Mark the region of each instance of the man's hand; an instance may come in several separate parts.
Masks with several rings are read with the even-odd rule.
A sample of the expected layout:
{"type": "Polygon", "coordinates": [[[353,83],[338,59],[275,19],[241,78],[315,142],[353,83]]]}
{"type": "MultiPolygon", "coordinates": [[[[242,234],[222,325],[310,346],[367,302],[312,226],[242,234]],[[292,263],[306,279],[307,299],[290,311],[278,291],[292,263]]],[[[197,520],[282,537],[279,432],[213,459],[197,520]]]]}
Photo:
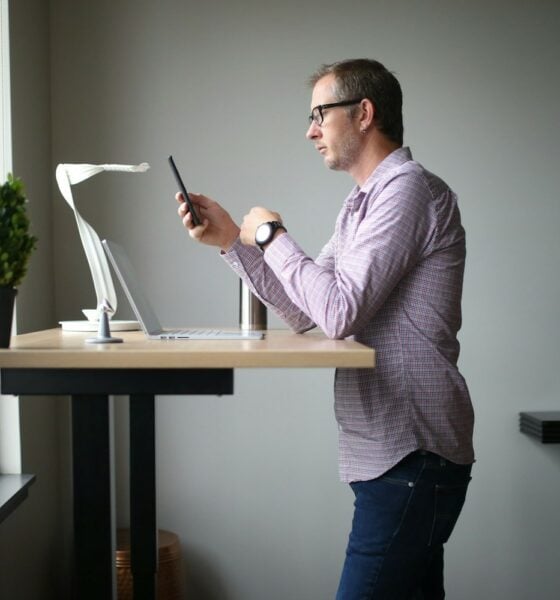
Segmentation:
{"type": "Polygon", "coordinates": [[[189,195],[199,214],[202,221],[201,225],[195,226],[190,213],[181,193],[179,192],[175,197],[180,205],[178,209],[178,214],[189,233],[190,237],[202,243],[219,247],[225,252],[227,252],[239,236],[239,228],[228,213],[218,203],[203,195],[189,192],[189,195]]]}
{"type": "MultiPolygon", "coordinates": [[[[282,222],[281,216],[277,213],[261,207],[254,207],[244,218],[241,226],[241,230],[239,236],[242,243],[246,245],[256,245],[255,238],[256,229],[265,222],[276,221],[282,222]]],[[[276,233],[283,233],[280,231],[276,233]]]]}

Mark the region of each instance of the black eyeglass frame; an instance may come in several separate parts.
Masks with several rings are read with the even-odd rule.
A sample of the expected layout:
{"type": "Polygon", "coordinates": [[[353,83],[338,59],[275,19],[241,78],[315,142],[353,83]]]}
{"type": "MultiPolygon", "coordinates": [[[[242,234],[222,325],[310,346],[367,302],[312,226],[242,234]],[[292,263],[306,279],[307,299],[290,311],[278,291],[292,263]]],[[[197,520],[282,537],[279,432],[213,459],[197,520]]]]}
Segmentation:
{"type": "Polygon", "coordinates": [[[315,123],[318,126],[322,126],[324,119],[323,110],[336,107],[350,106],[361,102],[363,98],[358,99],[348,100],[337,102],[317,105],[312,109],[311,113],[308,118],[309,120],[309,124],[315,123]],[[317,110],[321,121],[319,121],[314,117],[314,114],[317,110]]]}

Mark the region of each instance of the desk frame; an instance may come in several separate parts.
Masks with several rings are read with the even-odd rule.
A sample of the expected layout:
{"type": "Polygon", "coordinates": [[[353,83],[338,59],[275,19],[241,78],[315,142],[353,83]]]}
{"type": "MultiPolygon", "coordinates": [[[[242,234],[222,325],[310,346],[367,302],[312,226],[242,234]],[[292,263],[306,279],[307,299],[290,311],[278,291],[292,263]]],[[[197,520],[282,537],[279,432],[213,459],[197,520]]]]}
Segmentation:
{"type": "Polygon", "coordinates": [[[72,438],[74,514],[74,564],[73,597],[88,600],[114,597],[115,527],[112,506],[112,467],[110,429],[110,395],[130,395],[130,502],[131,564],[135,600],[155,600],[157,590],[157,546],[155,431],[155,395],[168,394],[186,395],[195,394],[233,394],[233,369],[2,369],[0,374],[2,393],[20,395],[70,395],[72,399],[72,438]]]}

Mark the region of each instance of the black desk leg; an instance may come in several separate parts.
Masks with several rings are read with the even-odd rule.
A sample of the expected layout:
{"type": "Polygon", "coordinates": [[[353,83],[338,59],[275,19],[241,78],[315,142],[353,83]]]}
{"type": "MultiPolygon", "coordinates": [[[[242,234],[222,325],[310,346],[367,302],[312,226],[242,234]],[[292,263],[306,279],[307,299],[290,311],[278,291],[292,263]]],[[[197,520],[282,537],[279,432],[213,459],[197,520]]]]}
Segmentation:
{"type": "Polygon", "coordinates": [[[131,542],[131,568],[133,579],[134,600],[155,600],[157,587],[157,570],[158,552],[156,512],[155,441],[155,404],[153,395],[134,394],[130,396],[130,518],[131,542]]]}
{"type": "Polygon", "coordinates": [[[73,481],[74,503],[74,540],[75,574],[73,596],[82,600],[113,599],[113,527],[112,520],[109,398],[105,395],[72,395],[73,481]]]}

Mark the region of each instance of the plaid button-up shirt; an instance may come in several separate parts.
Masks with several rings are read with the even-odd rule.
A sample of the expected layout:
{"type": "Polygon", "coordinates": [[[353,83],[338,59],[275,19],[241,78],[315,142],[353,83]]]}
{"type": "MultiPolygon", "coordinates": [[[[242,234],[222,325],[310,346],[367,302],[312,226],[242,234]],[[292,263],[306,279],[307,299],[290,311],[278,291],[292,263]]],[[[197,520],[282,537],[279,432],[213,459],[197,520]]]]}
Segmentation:
{"type": "Polygon", "coordinates": [[[317,325],[331,338],[352,338],[377,350],[376,369],[338,369],[335,378],[335,412],[339,427],[339,468],[342,481],[368,480],[383,474],[407,454],[418,449],[430,450],[456,463],[473,463],[472,435],[474,416],[467,386],[457,367],[459,348],[457,333],[461,324],[461,299],[465,258],[465,238],[455,195],[446,184],[412,159],[409,148],[400,148],[388,156],[375,170],[361,188],[356,186],[347,197],[336,221],[334,233],[315,261],[306,255],[289,234],[278,236],[265,251],[236,242],[223,259],[245,280],[253,291],[296,331],[303,332],[317,325]]]}

